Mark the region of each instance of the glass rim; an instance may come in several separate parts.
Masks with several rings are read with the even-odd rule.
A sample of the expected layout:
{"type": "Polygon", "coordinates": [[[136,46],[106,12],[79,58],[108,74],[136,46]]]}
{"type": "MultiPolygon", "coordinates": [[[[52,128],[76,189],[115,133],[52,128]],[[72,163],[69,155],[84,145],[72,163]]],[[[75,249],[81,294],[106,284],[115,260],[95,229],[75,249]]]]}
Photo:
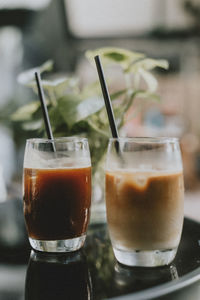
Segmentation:
{"type": "Polygon", "coordinates": [[[115,138],[111,137],[113,138],[109,138],[109,142],[117,142],[115,141],[122,142],[127,142],[144,143],[156,143],[165,143],[169,142],[172,143],[179,142],[179,138],[175,137],[123,137],[115,138]]]}
{"type": "Polygon", "coordinates": [[[26,140],[26,143],[33,143],[37,144],[41,143],[46,144],[58,143],[62,143],[79,142],[88,142],[88,139],[84,137],[80,137],[73,136],[69,137],[58,137],[53,139],[43,138],[31,138],[26,140]]]}

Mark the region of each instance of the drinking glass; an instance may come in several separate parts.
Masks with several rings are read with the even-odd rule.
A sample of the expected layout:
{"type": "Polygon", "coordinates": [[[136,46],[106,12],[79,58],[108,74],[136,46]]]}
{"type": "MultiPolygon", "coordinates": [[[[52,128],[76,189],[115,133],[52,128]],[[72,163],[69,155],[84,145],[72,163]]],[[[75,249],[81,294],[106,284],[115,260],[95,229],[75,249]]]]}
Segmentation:
{"type": "Polygon", "coordinates": [[[151,267],[165,265],[169,264],[175,257],[181,236],[183,222],[184,196],[183,173],[181,156],[178,139],[174,138],[112,138],[109,142],[107,154],[106,169],[106,206],[109,231],[114,253],[117,260],[124,265],[133,266],[146,266],[151,267]]]}
{"type": "Polygon", "coordinates": [[[89,222],[91,199],[91,164],[89,148],[87,139],[71,137],[69,138],[60,138],[52,140],[44,139],[31,139],[27,140],[26,144],[24,160],[23,197],[25,221],[31,246],[36,250],[50,252],[68,252],[77,250],[83,246],[86,236],[87,227],[89,222]]]}

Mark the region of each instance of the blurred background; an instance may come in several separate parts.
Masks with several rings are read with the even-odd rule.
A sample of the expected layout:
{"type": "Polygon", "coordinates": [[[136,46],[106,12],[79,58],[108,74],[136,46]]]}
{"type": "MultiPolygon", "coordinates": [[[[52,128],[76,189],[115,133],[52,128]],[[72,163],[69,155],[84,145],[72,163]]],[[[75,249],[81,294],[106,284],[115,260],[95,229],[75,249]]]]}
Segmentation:
{"type": "MultiPolygon", "coordinates": [[[[127,134],[131,136],[175,136],[180,138],[184,166],[185,186],[186,191],[185,214],[200,221],[200,103],[200,4],[198,0],[134,0],[103,0],[99,2],[90,0],[28,0],[0,0],[0,144],[0,205],[5,208],[0,211],[4,226],[0,226],[0,241],[6,247],[24,247],[24,227],[23,220],[15,213],[16,209],[21,213],[22,194],[21,189],[23,155],[26,138],[31,135],[22,129],[18,123],[12,122],[10,116],[17,108],[35,99],[29,88],[20,85],[17,81],[18,74],[24,70],[38,66],[51,58],[54,62],[54,71],[69,75],[77,75],[83,84],[97,78],[96,71],[87,61],[84,54],[86,50],[109,46],[123,48],[144,53],[149,57],[167,59],[170,66],[168,70],[156,70],[155,75],[158,81],[158,92],[162,99],[160,103],[150,103],[130,121],[125,126],[127,134]]],[[[116,77],[116,87],[119,83],[117,75],[110,72],[109,76],[116,77]]]]}
{"type": "MultiPolygon", "coordinates": [[[[19,107],[35,99],[29,88],[24,87],[17,82],[17,76],[24,70],[38,66],[51,58],[54,62],[54,71],[69,75],[77,75],[83,84],[97,78],[96,72],[86,59],[84,54],[86,50],[109,46],[123,48],[144,53],[149,57],[167,59],[170,66],[168,70],[156,70],[155,75],[158,81],[158,92],[162,99],[160,103],[150,103],[130,121],[125,126],[127,134],[131,136],[176,136],[180,139],[183,158],[186,194],[185,199],[185,214],[200,221],[200,94],[200,4],[198,0],[134,0],[103,0],[99,1],[87,0],[0,0],[0,145],[0,261],[12,261],[13,248],[18,255],[18,262],[25,261],[28,246],[22,212],[22,193],[21,188],[23,159],[25,140],[31,135],[22,129],[18,123],[12,122],[10,116],[19,107]]],[[[5,281],[0,281],[0,288],[7,292],[11,288],[5,281]]],[[[108,75],[116,78],[116,87],[120,81],[117,77],[117,73],[108,75]]],[[[11,276],[7,268],[3,276],[11,276]]],[[[16,269],[16,274],[20,272],[21,269],[16,269]]],[[[18,281],[23,280],[19,275],[18,281]]]]}

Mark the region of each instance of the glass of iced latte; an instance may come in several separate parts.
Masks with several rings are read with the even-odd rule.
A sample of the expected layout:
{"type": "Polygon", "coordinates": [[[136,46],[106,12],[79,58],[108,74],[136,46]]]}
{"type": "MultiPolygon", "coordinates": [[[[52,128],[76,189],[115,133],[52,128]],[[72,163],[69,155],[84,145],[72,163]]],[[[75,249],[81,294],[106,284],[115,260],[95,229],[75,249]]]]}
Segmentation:
{"type": "Polygon", "coordinates": [[[110,139],[107,153],[106,172],[106,199],[107,219],[109,228],[109,232],[115,256],[119,263],[130,266],[142,266],[151,267],[165,265],[169,264],[175,257],[181,236],[183,222],[184,190],[181,155],[178,140],[175,138],[123,138],[115,139],[110,139]]]}
{"type": "Polygon", "coordinates": [[[87,139],[81,138],[59,138],[54,140],[42,139],[27,139],[24,161],[23,191],[24,211],[25,220],[30,243],[33,249],[41,251],[52,252],[68,252],[77,250],[82,247],[85,240],[90,213],[91,195],[91,163],[88,143],[87,139]]]}

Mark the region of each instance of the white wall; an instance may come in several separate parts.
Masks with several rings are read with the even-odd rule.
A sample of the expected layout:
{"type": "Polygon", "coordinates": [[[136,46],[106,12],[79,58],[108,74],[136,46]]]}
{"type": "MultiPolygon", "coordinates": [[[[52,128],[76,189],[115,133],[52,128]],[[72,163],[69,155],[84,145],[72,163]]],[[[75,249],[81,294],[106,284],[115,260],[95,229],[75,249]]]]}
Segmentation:
{"type": "Polygon", "coordinates": [[[191,20],[184,10],[184,0],[103,0],[99,1],[93,0],[65,0],[69,24],[72,32],[76,35],[82,37],[94,37],[119,36],[131,34],[139,34],[147,32],[152,29],[159,26],[164,26],[167,28],[184,28],[188,26],[191,20]]]}
{"type": "Polygon", "coordinates": [[[117,35],[139,33],[143,32],[151,28],[153,20],[154,15],[153,13],[155,0],[103,0],[99,1],[91,0],[66,0],[67,6],[67,13],[72,32],[78,36],[87,37],[117,35]]]}

